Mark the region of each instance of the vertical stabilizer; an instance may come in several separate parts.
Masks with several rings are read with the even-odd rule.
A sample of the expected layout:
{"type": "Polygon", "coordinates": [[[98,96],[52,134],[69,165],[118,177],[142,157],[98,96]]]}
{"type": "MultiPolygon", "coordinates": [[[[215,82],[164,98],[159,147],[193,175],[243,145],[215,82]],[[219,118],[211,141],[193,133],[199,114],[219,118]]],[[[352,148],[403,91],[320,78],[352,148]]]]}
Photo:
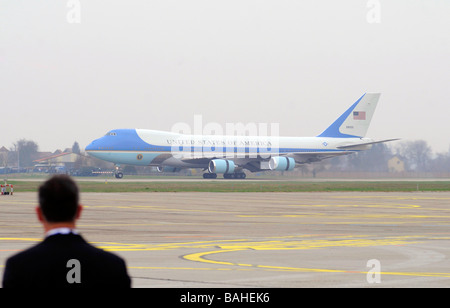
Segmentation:
{"type": "Polygon", "coordinates": [[[380,96],[380,93],[366,93],[360,98],[330,126],[321,134],[317,137],[347,138],[365,137],[380,96]]]}

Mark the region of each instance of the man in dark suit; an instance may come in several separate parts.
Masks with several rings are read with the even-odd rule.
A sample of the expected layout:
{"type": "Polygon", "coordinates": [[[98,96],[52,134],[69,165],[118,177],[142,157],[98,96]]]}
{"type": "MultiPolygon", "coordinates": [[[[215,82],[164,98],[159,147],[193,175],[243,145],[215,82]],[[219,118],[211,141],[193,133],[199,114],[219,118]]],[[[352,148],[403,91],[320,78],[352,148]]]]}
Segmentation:
{"type": "Polygon", "coordinates": [[[52,177],[39,188],[39,205],[35,209],[39,220],[43,225],[46,235],[42,242],[9,258],[6,262],[3,280],[3,287],[88,287],[131,287],[131,280],[127,273],[125,261],[116,255],[94,247],[83,239],[76,230],[76,221],[80,218],[82,207],[79,203],[79,194],[77,185],[70,177],[62,175],[52,177]]]}

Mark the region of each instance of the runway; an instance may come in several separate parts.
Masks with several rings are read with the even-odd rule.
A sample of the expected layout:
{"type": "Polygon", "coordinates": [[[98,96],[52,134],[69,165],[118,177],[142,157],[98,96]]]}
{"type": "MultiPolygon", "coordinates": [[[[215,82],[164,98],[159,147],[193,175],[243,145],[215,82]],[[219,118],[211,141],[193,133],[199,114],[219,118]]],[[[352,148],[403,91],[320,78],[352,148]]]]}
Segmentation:
{"type": "MultiPolygon", "coordinates": [[[[450,193],[253,193],[82,193],[81,202],[85,207],[78,225],[79,232],[88,240],[97,246],[120,255],[126,260],[133,287],[170,288],[257,288],[338,287],[450,287],[450,193]]],[[[7,257],[41,240],[43,234],[34,212],[36,193],[17,193],[12,196],[0,196],[0,278],[7,257]]]]}

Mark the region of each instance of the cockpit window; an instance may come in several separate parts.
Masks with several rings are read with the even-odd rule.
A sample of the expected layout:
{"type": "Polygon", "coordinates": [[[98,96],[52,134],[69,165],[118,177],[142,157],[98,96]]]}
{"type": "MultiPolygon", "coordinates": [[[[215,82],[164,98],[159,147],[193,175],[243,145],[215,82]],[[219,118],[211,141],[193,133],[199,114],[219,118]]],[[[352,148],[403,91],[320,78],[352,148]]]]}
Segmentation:
{"type": "Polygon", "coordinates": [[[118,134],[115,132],[109,132],[105,135],[108,136],[115,136],[118,134]]]}

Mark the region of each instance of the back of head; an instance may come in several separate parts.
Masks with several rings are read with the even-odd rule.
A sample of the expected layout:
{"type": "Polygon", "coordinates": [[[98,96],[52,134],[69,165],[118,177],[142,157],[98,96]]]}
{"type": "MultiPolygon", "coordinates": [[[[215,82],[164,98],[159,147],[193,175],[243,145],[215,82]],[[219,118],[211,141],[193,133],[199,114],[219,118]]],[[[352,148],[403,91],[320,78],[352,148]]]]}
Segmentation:
{"type": "Polygon", "coordinates": [[[39,187],[38,198],[39,196],[39,205],[45,218],[49,222],[66,222],[73,221],[75,218],[79,200],[79,191],[75,182],[67,175],[55,175],[39,187]]]}

